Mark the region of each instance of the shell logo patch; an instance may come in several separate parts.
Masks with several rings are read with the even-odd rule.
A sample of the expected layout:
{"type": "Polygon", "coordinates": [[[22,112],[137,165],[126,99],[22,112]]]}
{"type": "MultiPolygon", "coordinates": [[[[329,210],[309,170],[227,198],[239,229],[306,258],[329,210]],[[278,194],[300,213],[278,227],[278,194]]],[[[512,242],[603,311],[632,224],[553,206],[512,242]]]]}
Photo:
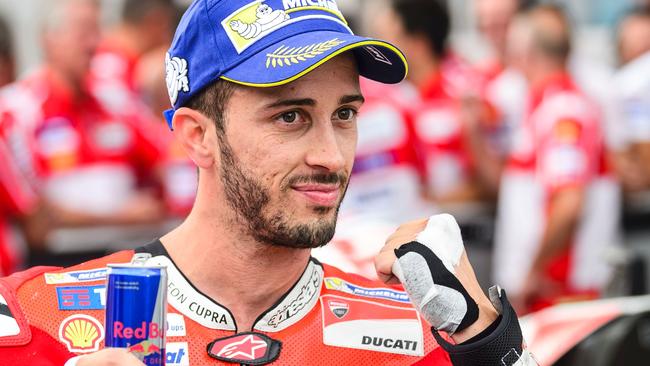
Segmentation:
{"type": "Polygon", "coordinates": [[[266,35],[283,25],[290,17],[284,10],[274,9],[260,0],[249,4],[241,8],[223,21],[222,25],[237,51],[239,54],[247,48],[266,35]]]}
{"type": "Polygon", "coordinates": [[[104,329],[100,322],[90,316],[79,314],[75,314],[65,319],[61,324],[59,328],[59,338],[67,347],[70,352],[77,353],[88,353],[98,351],[101,342],[104,338],[104,329]]]}
{"type": "Polygon", "coordinates": [[[331,40],[300,47],[290,47],[283,45],[271,53],[267,54],[266,68],[279,66],[277,67],[290,66],[305,61],[308,59],[316,57],[345,42],[336,38],[331,40]]]}

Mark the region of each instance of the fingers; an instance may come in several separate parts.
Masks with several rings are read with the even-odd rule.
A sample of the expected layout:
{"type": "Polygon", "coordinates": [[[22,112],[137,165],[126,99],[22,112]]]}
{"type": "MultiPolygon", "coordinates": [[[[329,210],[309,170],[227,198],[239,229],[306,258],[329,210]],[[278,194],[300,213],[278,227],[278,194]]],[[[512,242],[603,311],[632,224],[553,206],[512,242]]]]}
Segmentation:
{"type": "Polygon", "coordinates": [[[387,284],[399,284],[399,280],[394,275],[392,271],[393,264],[398,259],[395,255],[394,250],[398,248],[402,245],[416,240],[417,236],[427,225],[428,219],[421,219],[400,225],[396,231],[388,237],[383,247],[375,258],[375,268],[379,279],[387,284]]]}
{"type": "Polygon", "coordinates": [[[393,250],[382,250],[375,258],[374,263],[378,278],[383,282],[387,284],[396,284],[400,282],[394,275],[392,271],[392,267],[397,258],[393,250]]]}
{"type": "Polygon", "coordinates": [[[121,348],[107,348],[100,351],[86,355],[78,359],[75,366],[143,366],[145,365],[125,349],[121,348]]]}

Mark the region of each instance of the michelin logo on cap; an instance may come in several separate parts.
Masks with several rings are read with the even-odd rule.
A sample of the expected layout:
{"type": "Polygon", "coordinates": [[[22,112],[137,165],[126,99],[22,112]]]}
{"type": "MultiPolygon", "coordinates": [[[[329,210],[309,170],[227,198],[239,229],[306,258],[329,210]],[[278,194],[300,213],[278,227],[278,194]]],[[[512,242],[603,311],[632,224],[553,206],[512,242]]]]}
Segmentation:
{"type": "MultiPolygon", "coordinates": [[[[268,4],[269,0],[257,0],[246,5],[240,8],[224,19],[221,23],[225,31],[238,53],[241,53],[256,42],[276,30],[297,21],[308,19],[321,18],[326,15],[315,15],[313,14],[293,17],[289,14],[300,11],[312,10],[323,11],[331,14],[345,25],[346,23],[334,0],[282,0],[283,9],[275,8],[268,4]]],[[[281,1],[275,1],[279,7],[281,1]]]]}

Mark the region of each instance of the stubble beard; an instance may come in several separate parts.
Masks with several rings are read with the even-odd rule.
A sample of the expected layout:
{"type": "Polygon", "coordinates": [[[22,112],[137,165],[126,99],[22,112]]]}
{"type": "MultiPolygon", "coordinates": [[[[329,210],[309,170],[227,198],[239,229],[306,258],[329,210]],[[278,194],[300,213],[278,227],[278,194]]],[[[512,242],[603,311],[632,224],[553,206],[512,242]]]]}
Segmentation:
{"type": "MultiPolygon", "coordinates": [[[[291,216],[284,214],[290,208],[281,206],[270,213],[271,194],[268,188],[264,187],[262,183],[243,170],[225,136],[219,136],[221,161],[220,176],[224,189],[226,201],[230,207],[235,213],[238,223],[243,224],[248,234],[253,237],[256,241],[274,246],[302,249],[308,249],[321,247],[327,244],[334,237],[340,202],[334,207],[314,207],[312,211],[322,217],[316,221],[308,224],[298,224],[291,221],[291,216]],[[328,215],[331,211],[335,213],[328,215]]],[[[288,191],[292,184],[300,182],[323,183],[339,183],[341,187],[345,187],[342,197],[347,189],[348,178],[343,174],[332,174],[334,173],[292,177],[282,188],[282,192],[288,191]]]]}

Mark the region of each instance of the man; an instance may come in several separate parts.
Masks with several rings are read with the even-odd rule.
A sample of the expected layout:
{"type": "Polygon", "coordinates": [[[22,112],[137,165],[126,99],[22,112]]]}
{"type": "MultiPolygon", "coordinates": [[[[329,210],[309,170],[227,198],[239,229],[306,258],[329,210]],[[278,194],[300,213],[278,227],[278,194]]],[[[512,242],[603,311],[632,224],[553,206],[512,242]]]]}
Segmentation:
{"type": "Polygon", "coordinates": [[[22,268],[23,262],[23,252],[25,248],[21,248],[19,244],[21,240],[11,222],[18,222],[37,211],[38,203],[38,198],[26,180],[16,167],[9,149],[6,145],[0,132],[0,276],[6,276],[22,268]]]}
{"type": "Polygon", "coordinates": [[[169,44],[173,30],[174,19],[176,12],[173,0],[126,0],[122,9],[122,22],[110,29],[99,46],[97,52],[92,62],[92,70],[95,77],[105,82],[114,82],[122,84],[132,91],[136,90],[136,68],[141,57],[147,53],[169,44]]]}
{"type": "Polygon", "coordinates": [[[644,191],[650,188],[650,99],[650,81],[648,77],[650,70],[650,7],[634,9],[624,19],[619,26],[618,43],[619,55],[621,66],[613,81],[612,95],[611,118],[612,129],[619,133],[612,133],[616,138],[609,142],[614,151],[617,171],[626,190],[630,192],[644,191]]]}
{"type": "MultiPolygon", "coordinates": [[[[407,68],[403,55],[387,42],[353,36],[333,1],[310,4],[275,0],[261,2],[197,0],[185,13],[167,57],[167,83],[173,108],[166,115],[187,152],[199,168],[199,186],[195,207],[183,225],[137,252],[151,255],[147,263],[165,265],[169,274],[168,364],[210,365],[216,362],[261,365],[270,363],[283,364],[449,364],[448,356],[421,325],[418,313],[407,302],[405,293],[387,285],[351,276],[310,259],[310,249],[327,243],[333,235],[338,211],[352,167],[356,140],[356,114],[363,101],[358,82],[359,75],[394,84],[404,78],[407,68]],[[352,286],[363,291],[356,295],[352,286]]],[[[529,364],[534,362],[523,348],[517,320],[501,291],[492,291],[501,317],[479,288],[464,251],[458,227],[451,216],[443,215],[403,225],[388,241],[384,251],[376,258],[379,276],[388,283],[404,282],[417,309],[439,330],[445,330],[459,345],[452,345],[436,331],[433,337],[449,352],[454,364],[529,364]]],[[[88,272],[110,263],[131,261],[134,251],[128,251],[45,276],[39,268],[0,282],[2,298],[13,327],[4,328],[0,357],[7,363],[29,363],[46,355],[58,365],[75,354],[92,353],[69,361],[67,365],[142,365],[125,350],[108,349],[94,353],[101,345],[101,312],[75,301],[57,303],[54,293],[68,288],[79,279],[99,287],[101,274],[88,272]]],[[[91,290],[77,283],[78,290],[91,290]]]]}
{"type": "Polygon", "coordinates": [[[421,173],[426,186],[426,196],[438,205],[470,203],[480,201],[485,198],[483,152],[488,146],[485,141],[491,127],[488,114],[483,113],[482,103],[476,101],[478,113],[470,116],[464,106],[465,101],[475,100],[480,89],[480,76],[469,65],[451,53],[447,46],[447,40],[451,27],[451,20],[446,5],[439,1],[419,0],[393,0],[377,21],[377,33],[402,48],[410,61],[409,80],[418,91],[420,102],[412,103],[410,117],[420,159],[421,173]]]}
{"type": "Polygon", "coordinates": [[[0,18],[0,87],[10,83],[15,79],[15,65],[12,36],[12,33],[6,21],[2,18],[0,18]]]}
{"type": "Polygon", "coordinates": [[[5,88],[1,94],[0,115],[5,136],[19,167],[52,209],[52,217],[56,219],[53,228],[144,223],[159,220],[165,212],[155,193],[149,188],[156,180],[155,169],[160,153],[157,144],[160,138],[140,124],[138,119],[125,114],[118,116],[111,113],[92,95],[87,78],[91,60],[99,39],[99,10],[97,2],[84,0],[56,1],[45,20],[43,35],[45,62],[42,68],[22,80],[5,88]]]}
{"type": "Polygon", "coordinates": [[[515,135],[515,142],[501,183],[494,263],[495,279],[512,287],[519,300],[519,311],[534,309],[570,299],[595,297],[608,280],[609,269],[603,257],[606,248],[615,243],[618,206],[618,188],[605,163],[603,139],[597,108],[580,92],[569,76],[566,65],[570,50],[570,31],[568,22],[561,10],[553,6],[545,5],[536,7],[518,17],[511,30],[513,52],[517,61],[516,66],[523,72],[531,87],[527,118],[515,135]]]}
{"type": "Polygon", "coordinates": [[[497,167],[491,172],[489,185],[497,191],[503,159],[504,161],[512,144],[512,134],[523,119],[528,90],[525,78],[516,70],[511,67],[508,52],[507,42],[508,30],[513,19],[521,6],[521,0],[476,0],[474,5],[479,32],[487,41],[492,51],[492,57],[480,67],[484,77],[483,96],[487,102],[495,108],[498,116],[498,131],[494,135],[493,143],[496,147],[492,167],[497,167]]]}

